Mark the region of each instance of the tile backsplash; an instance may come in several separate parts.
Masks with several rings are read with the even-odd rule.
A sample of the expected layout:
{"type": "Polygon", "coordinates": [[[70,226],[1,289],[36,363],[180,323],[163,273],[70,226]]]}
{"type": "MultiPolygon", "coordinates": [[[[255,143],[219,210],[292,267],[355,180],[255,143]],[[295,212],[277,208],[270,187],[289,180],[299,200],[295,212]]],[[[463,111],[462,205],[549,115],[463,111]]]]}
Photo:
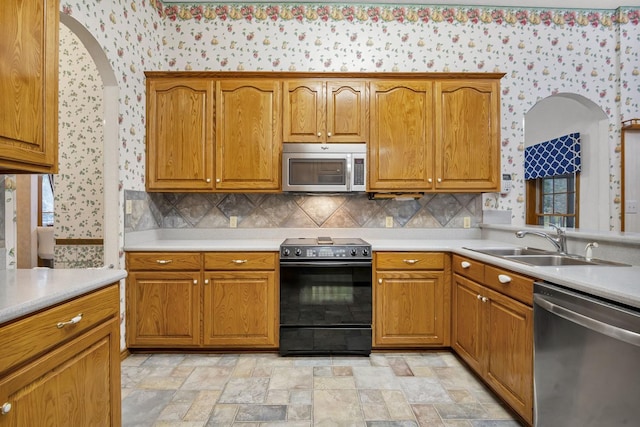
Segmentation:
{"type": "Polygon", "coordinates": [[[398,200],[390,199],[370,200],[366,194],[324,195],[213,193],[148,193],[140,191],[125,190],[125,200],[131,201],[131,213],[125,213],[125,232],[170,228],[229,228],[230,217],[235,216],[239,228],[384,228],[387,216],[393,217],[394,228],[463,228],[464,217],[469,217],[473,228],[482,221],[482,194],[457,193],[453,194],[427,194],[418,199],[398,200]]]}

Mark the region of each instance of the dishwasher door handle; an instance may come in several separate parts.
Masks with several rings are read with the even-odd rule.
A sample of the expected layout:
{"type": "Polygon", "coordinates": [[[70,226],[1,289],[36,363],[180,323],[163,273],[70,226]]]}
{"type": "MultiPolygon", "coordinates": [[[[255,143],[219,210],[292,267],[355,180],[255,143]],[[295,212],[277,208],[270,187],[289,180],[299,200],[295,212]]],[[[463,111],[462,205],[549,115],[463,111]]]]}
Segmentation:
{"type": "Polygon", "coordinates": [[[548,300],[539,294],[534,294],[534,303],[540,307],[567,320],[615,339],[640,347],[640,334],[632,331],[608,324],[584,315],[552,302],[548,300]]]}

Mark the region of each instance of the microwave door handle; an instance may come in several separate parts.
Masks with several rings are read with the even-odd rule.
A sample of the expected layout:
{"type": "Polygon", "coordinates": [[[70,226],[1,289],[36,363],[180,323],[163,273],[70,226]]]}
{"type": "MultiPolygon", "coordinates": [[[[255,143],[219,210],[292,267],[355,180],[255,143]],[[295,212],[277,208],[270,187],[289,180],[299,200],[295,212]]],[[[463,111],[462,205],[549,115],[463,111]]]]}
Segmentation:
{"type": "Polygon", "coordinates": [[[352,181],[352,156],[351,154],[347,154],[346,169],[347,167],[346,176],[346,181],[347,191],[351,191],[353,182],[352,181]]]}

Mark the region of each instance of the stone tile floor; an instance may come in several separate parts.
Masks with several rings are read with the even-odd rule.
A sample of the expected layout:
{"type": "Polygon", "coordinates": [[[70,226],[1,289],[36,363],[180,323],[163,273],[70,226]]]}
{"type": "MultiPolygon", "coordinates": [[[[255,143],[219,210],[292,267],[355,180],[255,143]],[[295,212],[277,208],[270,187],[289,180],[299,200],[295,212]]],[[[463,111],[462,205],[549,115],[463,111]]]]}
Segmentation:
{"type": "Polygon", "coordinates": [[[275,354],[134,354],[122,361],[122,404],[123,426],[291,426],[353,426],[406,427],[415,426],[516,427],[521,425],[451,352],[440,351],[424,353],[374,353],[368,357],[280,357],[275,354]]]}

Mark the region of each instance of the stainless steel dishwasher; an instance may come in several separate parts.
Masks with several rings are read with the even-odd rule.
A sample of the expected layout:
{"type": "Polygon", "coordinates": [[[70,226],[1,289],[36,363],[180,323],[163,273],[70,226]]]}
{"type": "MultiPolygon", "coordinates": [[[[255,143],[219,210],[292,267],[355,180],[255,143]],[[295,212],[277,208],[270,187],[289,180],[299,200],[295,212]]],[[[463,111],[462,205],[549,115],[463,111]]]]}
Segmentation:
{"type": "Polygon", "coordinates": [[[542,427],[637,426],[640,419],[640,310],[620,305],[548,283],[536,282],[534,286],[534,412],[535,426],[542,427]]]}

